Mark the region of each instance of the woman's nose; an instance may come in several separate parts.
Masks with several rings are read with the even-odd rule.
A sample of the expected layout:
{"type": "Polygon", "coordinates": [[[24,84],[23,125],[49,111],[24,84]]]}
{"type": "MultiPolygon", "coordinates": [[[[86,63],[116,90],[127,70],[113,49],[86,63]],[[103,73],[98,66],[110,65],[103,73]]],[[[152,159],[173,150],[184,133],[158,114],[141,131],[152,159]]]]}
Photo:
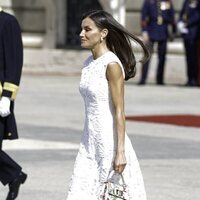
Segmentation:
{"type": "Polygon", "coordinates": [[[82,30],[79,35],[81,37],[85,36],[84,35],[84,30],[82,30]]]}

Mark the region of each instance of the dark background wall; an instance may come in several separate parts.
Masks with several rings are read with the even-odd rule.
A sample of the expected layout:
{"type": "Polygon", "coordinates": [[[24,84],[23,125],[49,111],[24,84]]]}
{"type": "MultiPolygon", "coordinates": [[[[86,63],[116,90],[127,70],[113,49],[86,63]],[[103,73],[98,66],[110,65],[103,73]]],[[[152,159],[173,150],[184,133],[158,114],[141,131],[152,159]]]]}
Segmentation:
{"type": "Polygon", "coordinates": [[[98,1],[99,0],[92,0],[82,1],[80,4],[80,0],[68,0],[67,3],[67,21],[66,19],[67,27],[67,35],[66,42],[67,46],[71,47],[75,47],[80,46],[80,43],[79,34],[81,30],[80,25],[81,27],[81,22],[82,14],[88,11],[95,9],[103,9],[98,1]]]}

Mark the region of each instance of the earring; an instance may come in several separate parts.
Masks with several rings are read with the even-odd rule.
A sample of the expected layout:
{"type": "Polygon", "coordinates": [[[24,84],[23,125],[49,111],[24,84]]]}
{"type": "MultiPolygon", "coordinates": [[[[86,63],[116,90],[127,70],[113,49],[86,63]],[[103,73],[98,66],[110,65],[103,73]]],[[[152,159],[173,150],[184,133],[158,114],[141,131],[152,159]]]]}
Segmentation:
{"type": "Polygon", "coordinates": [[[103,41],[103,37],[101,37],[100,39],[101,43],[103,41]]]}

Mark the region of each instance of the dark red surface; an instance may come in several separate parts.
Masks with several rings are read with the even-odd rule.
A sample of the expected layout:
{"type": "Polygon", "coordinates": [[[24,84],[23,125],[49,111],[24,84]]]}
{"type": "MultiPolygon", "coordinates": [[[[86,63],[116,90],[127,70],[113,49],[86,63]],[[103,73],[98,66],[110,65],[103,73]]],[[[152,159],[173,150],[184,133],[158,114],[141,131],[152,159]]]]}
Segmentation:
{"type": "Polygon", "coordinates": [[[200,116],[198,115],[150,115],[146,116],[126,116],[126,120],[139,121],[155,123],[171,124],[174,125],[185,126],[196,127],[200,127],[200,116]]]}

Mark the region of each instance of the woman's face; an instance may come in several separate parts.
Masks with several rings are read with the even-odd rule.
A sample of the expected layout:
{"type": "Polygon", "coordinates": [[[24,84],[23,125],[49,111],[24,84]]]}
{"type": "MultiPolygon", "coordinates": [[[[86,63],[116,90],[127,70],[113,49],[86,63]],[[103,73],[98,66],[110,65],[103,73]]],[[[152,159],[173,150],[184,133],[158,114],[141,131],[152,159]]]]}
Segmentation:
{"type": "Polygon", "coordinates": [[[94,49],[95,47],[96,46],[100,44],[101,42],[102,33],[101,32],[97,27],[94,22],[91,18],[88,17],[84,19],[83,18],[81,26],[82,30],[80,34],[81,42],[81,47],[89,49],[94,49]]]}

